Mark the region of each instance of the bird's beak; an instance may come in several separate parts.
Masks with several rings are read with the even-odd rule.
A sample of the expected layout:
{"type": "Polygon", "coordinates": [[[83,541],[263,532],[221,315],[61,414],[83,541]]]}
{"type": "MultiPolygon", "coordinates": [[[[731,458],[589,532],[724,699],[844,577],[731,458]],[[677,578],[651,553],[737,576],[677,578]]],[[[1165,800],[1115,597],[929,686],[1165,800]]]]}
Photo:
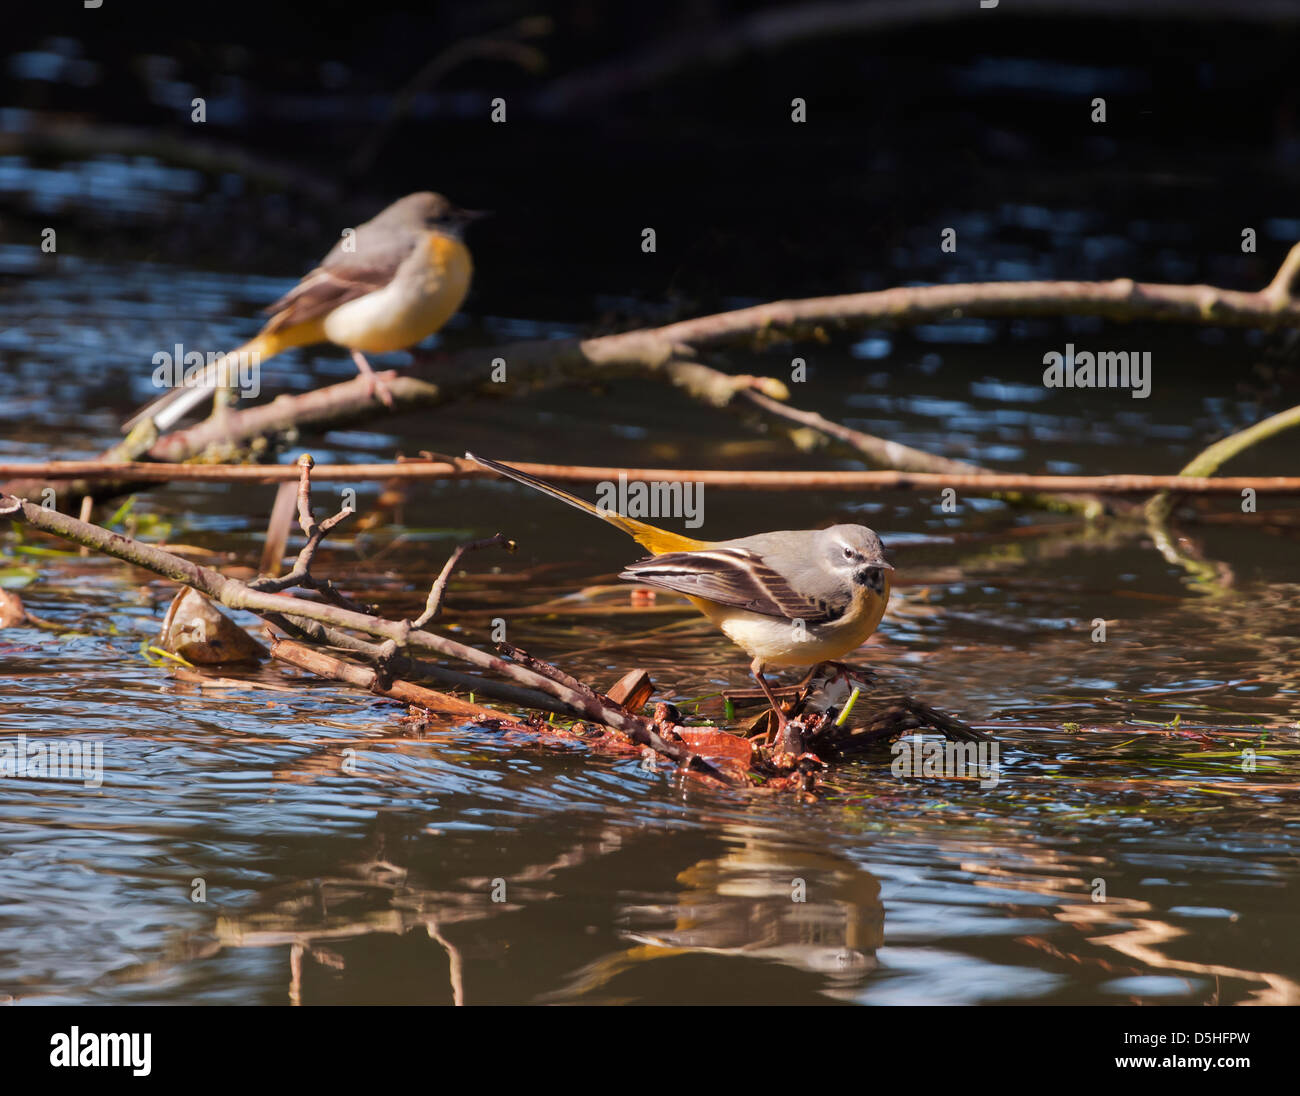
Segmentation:
{"type": "Polygon", "coordinates": [[[492,215],[492,211],[474,210],[455,208],[452,212],[453,217],[458,220],[461,224],[466,225],[485,218],[492,215]]]}
{"type": "Polygon", "coordinates": [[[883,561],[872,565],[884,570],[893,571],[896,569],[891,564],[883,561]]]}

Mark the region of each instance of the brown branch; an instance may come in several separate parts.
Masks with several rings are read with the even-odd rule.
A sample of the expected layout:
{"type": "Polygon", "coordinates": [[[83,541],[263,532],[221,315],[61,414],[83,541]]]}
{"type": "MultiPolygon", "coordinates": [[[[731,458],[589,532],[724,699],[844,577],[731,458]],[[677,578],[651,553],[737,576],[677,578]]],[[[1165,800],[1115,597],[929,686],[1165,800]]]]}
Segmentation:
{"type": "MultiPolygon", "coordinates": [[[[626,476],[629,482],[685,482],[741,491],[825,490],[830,491],[932,491],[950,487],[976,494],[1011,492],[1088,493],[1115,495],[1143,495],[1165,490],[1202,495],[1233,495],[1248,487],[1262,494],[1284,495],[1300,493],[1300,477],[1186,477],[1175,475],[1124,474],[1062,476],[991,472],[957,473],[874,470],[777,471],[726,469],[685,469],[566,465],[529,462],[509,462],[529,474],[563,483],[596,484],[626,476]]],[[[459,458],[426,461],[406,460],[394,463],[313,466],[315,480],[358,482],[392,480],[425,481],[493,477],[491,473],[459,458]]],[[[145,464],[132,467],[131,474],[146,482],[277,483],[300,478],[297,465],[145,464]]],[[[97,461],[47,462],[0,462],[0,476],[30,474],[52,481],[105,478],[120,474],[120,465],[97,461]]]]}
{"type": "MultiPolygon", "coordinates": [[[[1210,286],[1136,282],[1123,278],[1104,282],[1059,281],[978,283],[899,287],[862,293],[774,302],[683,321],[660,328],[585,340],[585,353],[598,364],[652,360],[674,346],[687,346],[697,351],[760,337],[765,341],[823,334],[826,327],[843,330],[882,325],[914,325],[962,316],[984,318],[1035,316],[1096,315],[1118,321],[1146,320],[1271,328],[1300,325],[1300,302],[1279,292],[1276,282],[1262,291],[1239,291],[1210,286]]],[[[1295,245],[1277,277],[1300,264],[1300,245],[1295,245]]],[[[508,359],[514,347],[498,351],[508,359]]]]}
{"type": "Polygon", "coordinates": [[[388,672],[402,676],[426,678],[529,709],[582,718],[583,713],[557,698],[526,687],[452,669],[441,664],[412,658],[399,653],[394,657],[388,658],[381,645],[368,642],[348,632],[315,622],[266,614],[264,618],[289,635],[309,639],[316,643],[338,648],[357,655],[377,670],[386,661],[388,672]]]}
{"type": "Polygon", "coordinates": [[[817,413],[800,410],[755,391],[747,391],[743,397],[750,403],[769,414],[815,430],[846,444],[865,456],[871,463],[887,469],[915,472],[967,474],[987,474],[992,470],[963,461],[943,457],[858,431],[827,419],[817,413]]]}
{"type": "MultiPolygon", "coordinates": [[[[1296,245],[1268,287],[1252,293],[1203,285],[1172,285],[1120,279],[1106,282],[1010,282],[901,287],[864,293],[774,302],[646,329],[584,339],[524,341],[497,348],[474,348],[446,356],[433,381],[387,373],[379,375],[393,401],[386,407],[365,377],[214,418],[158,439],[131,437],[105,455],[108,460],[179,462],[266,447],[267,440],[311,428],[333,427],[399,411],[435,406],[470,396],[501,397],[629,375],[661,377],[703,402],[723,406],[739,393],[757,389],[772,399],[788,399],[788,389],[779,379],[729,375],[692,360],[703,350],[747,344],[756,349],[800,338],[825,339],[831,331],[925,323],[959,316],[990,318],[1018,316],[1097,315],[1120,321],[1148,320],[1273,328],[1300,325],[1300,303],[1289,292],[1300,265],[1300,247],[1296,245]],[[498,384],[493,362],[506,363],[505,377],[498,384]]],[[[9,494],[37,494],[41,484],[30,480],[4,485],[9,494]]],[[[133,467],[110,486],[117,494],[136,483],[133,467]]],[[[75,482],[69,488],[79,494],[91,493],[75,482]]]]}
{"type": "Polygon", "coordinates": [[[312,621],[339,629],[357,631],[391,642],[396,649],[416,648],[474,665],[560,699],[588,719],[620,731],[638,744],[649,747],[678,763],[725,780],[715,768],[680,745],[663,741],[651,721],[621,708],[600,703],[544,675],[434,633],[339,606],[263,591],[166,551],[14,497],[0,494],[0,514],[140,567],[200,591],[229,608],[268,617],[312,621]]]}
{"type": "Polygon", "coordinates": [[[505,547],[507,551],[514,552],[517,548],[516,542],[499,533],[491,537],[471,542],[457,546],[432,585],[426,601],[425,611],[411,624],[415,628],[421,628],[435,619],[440,615],[443,597],[451,574],[455,566],[466,552],[494,547],[505,547]]]}
{"type": "Polygon", "coordinates": [[[274,637],[270,653],[273,657],[319,676],[343,681],[352,686],[442,715],[496,729],[502,726],[524,729],[516,719],[502,712],[400,679],[384,683],[376,670],[351,663],[319,650],[288,639],[274,637]]]}
{"type": "Polygon", "coordinates": [[[586,696],[593,702],[605,704],[615,704],[610,698],[568,674],[559,668],[538,659],[522,649],[507,643],[500,643],[497,648],[503,656],[586,696]]]}
{"type": "Polygon", "coordinates": [[[277,592],[299,586],[319,592],[334,604],[363,613],[364,608],[341,593],[329,579],[317,580],[310,572],[311,564],[320,545],[326,535],[354,512],[353,508],[345,507],[321,523],[316,523],[311,509],[310,494],[310,472],[314,463],[310,454],[303,454],[298,459],[299,479],[296,502],[299,525],[307,539],[290,572],[281,577],[262,577],[248,584],[250,589],[277,592]]]}
{"type": "MultiPolygon", "coordinates": [[[[818,413],[799,410],[753,389],[742,393],[744,399],[768,414],[819,432],[848,446],[865,457],[871,463],[887,469],[940,474],[976,475],[996,474],[991,469],[963,461],[944,457],[859,431],[828,419],[818,413]]],[[[1094,495],[1031,495],[1024,500],[1034,505],[1052,508],[1078,510],[1089,516],[1096,516],[1104,508],[1100,498],[1094,495]]]]}

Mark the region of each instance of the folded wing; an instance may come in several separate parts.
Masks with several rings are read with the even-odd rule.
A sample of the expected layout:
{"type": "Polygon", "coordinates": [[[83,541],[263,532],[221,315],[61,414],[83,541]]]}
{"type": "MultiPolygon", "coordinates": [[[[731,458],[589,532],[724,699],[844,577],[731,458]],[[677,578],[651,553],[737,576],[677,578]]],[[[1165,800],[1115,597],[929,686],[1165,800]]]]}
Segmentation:
{"type": "Polygon", "coordinates": [[[308,274],[287,293],[265,310],[272,315],[265,328],[267,332],[273,332],[326,316],[342,304],[383,288],[390,282],[400,262],[376,264],[357,261],[320,266],[308,274]]]}
{"type": "Polygon", "coordinates": [[[843,615],[849,601],[830,601],[804,596],[795,591],[783,577],[769,567],[757,553],[746,549],[716,548],[697,551],[668,553],[647,558],[630,565],[620,574],[621,578],[773,617],[804,621],[810,624],[824,623],[843,615]]]}
{"type": "Polygon", "coordinates": [[[408,223],[405,217],[395,224],[391,208],[339,240],[316,268],[303,277],[288,293],[265,309],[272,317],[265,329],[270,332],[323,317],[344,303],[383,288],[392,280],[399,267],[423,239],[422,225],[408,223]]]}

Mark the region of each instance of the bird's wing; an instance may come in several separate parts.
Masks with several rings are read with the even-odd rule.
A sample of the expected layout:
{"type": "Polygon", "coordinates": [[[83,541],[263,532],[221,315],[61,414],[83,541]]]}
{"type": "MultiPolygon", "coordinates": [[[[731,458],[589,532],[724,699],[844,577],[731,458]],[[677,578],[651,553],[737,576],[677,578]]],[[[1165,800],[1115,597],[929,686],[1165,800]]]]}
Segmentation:
{"type": "Polygon", "coordinates": [[[264,310],[272,315],[265,328],[268,333],[324,317],[340,305],[386,286],[423,236],[418,231],[371,233],[369,223],[357,229],[353,237],[339,241],[320,264],[295,285],[289,292],[264,310]]]}
{"type": "Polygon", "coordinates": [[[807,597],[796,592],[784,578],[765,563],[758,553],[744,548],[715,548],[697,551],[668,553],[651,557],[629,565],[618,577],[769,616],[821,624],[842,615],[849,602],[848,591],[843,598],[826,600],[807,597]]]}

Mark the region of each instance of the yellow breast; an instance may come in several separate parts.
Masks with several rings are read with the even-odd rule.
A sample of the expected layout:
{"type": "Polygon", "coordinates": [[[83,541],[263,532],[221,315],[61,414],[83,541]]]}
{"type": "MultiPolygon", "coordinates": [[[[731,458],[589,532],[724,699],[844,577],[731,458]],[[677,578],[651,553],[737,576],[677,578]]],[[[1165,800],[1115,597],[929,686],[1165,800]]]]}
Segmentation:
{"type": "Polygon", "coordinates": [[[472,262],[468,250],[461,241],[438,233],[430,233],[427,243],[409,254],[387,286],[336,308],[324,321],[324,333],[329,340],[339,345],[369,353],[381,353],[409,348],[438,330],[456,313],[466,296],[472,275],[472,262]]]}
{"type": "Polygon", "coordinates": [[[887,582],[882,592],[878,593],[866,587],[856,587],[849,608],[843,616],[828,624],[811,624],[758,614],[694,597],[687,598],[736,644],[766,664],[776,666],[809,666],[821,661],[838,659],[861,645],[878,627],[888,602],[890,588],[887,582]]]}

